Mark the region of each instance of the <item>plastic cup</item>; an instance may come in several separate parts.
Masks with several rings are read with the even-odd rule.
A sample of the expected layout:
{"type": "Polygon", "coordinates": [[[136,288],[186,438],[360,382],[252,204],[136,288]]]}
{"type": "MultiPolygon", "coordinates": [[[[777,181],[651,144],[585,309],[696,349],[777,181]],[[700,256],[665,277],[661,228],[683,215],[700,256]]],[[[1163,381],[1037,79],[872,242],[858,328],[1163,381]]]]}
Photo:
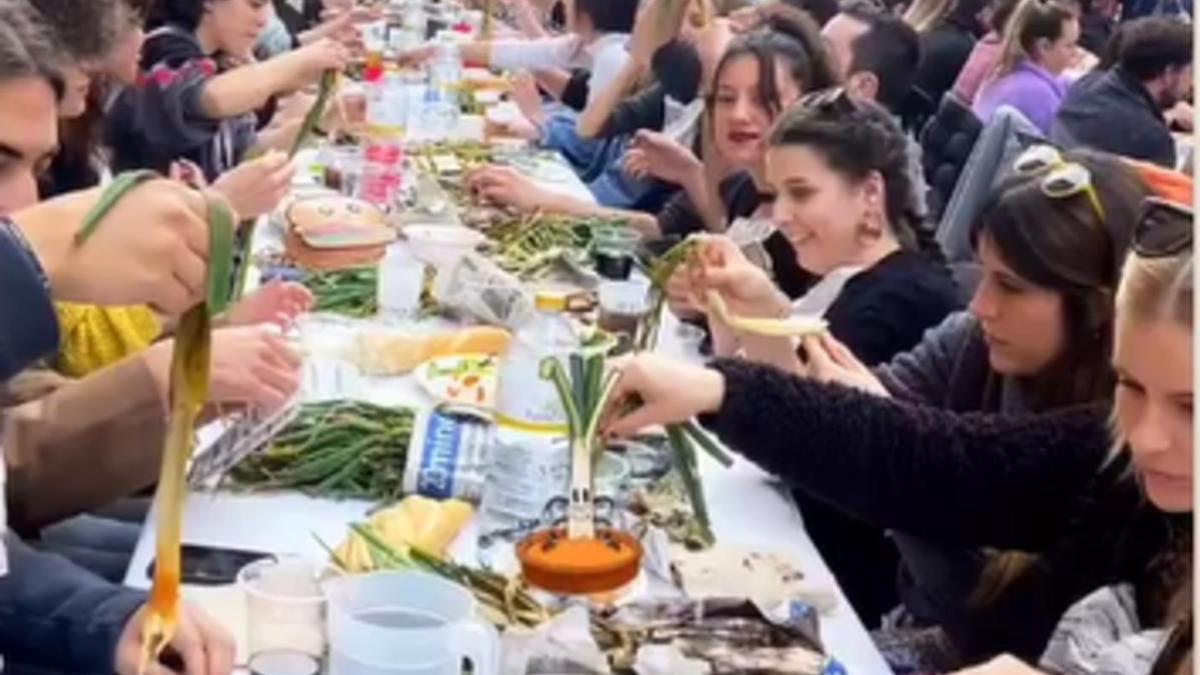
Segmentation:
{"type": "Polygon", "coordinates": [[[600,313],[599,324],[603,330],[616,334],[625,334],[631,337],[635,335],[642,320],[650,310],[650,283],[642,278],[620,281],[609,280],[601,283],[598,289],[598,297],[600,313]]]}
{"type": "Polygon", "coordinates": [[[472,672],[481,675],[496,675],[499,670],[499,639],[494,627],[476,617],[476,602],[467,589],[439,577],[419,572],[397,571],[340,577],[326,582],[325,589],[329,604],[330,675],[460,675],[464,657],[472,663],[472,672]]]}
{"type": "Polygon", "coordinates": [[[315,675],[320,672],[325,646],[325,598],[320,587],[315,567],[301,559],[263,559],[247,565],[238,573],[238,584],[243,590],[246,602],[248,635],[248,663],[252,672],[258,675],[315,675]]]}

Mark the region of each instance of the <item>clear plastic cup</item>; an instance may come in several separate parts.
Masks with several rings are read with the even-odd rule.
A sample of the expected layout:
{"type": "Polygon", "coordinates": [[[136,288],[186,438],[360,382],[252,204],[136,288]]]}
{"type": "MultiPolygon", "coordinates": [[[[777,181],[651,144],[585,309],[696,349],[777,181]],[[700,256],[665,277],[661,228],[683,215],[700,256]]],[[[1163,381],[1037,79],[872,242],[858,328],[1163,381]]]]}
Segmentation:
{"type": "Polygon", "coordinates": [[[303,559],[261,559],[244,567],[238,574],[238,584],[243,590],[246,602],[248,636],[248,663],[252,672],[262,675],[315,675],[320,672],[325,648],[325,598],[320,586],[316,568],[303,559]]]}
{"type": "Polygon", "coordinates": [[[500,640],[494,628],[476,616],[476,601],[465,588],[434,575],[409,571],[394,571],[341,577],[326,582],[325,589],[329,602],[330,675],[460,675],[464,657],[472,663],[472,672],[478,675],[496,675],[499,671],[500,640]]]}

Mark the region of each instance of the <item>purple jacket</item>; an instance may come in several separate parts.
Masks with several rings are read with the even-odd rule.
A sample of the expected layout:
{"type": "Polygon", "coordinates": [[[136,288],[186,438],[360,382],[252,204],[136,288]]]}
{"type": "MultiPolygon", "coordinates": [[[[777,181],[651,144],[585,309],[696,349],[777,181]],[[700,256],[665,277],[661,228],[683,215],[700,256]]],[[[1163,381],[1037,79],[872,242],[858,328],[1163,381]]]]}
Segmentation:
{"type": "Polygon", "coordinates": [[[1009,75],[986,82],[978,94],[973,106],[974,112],[986,126],[999,107],[1007,105],[1016,109],[1045,134],[1048,134],[1056,114],[1065,97],[1068,87],[1066,79],[1052,74],[1041,67],[1027,61],[1021,61],[1009,75]]]}

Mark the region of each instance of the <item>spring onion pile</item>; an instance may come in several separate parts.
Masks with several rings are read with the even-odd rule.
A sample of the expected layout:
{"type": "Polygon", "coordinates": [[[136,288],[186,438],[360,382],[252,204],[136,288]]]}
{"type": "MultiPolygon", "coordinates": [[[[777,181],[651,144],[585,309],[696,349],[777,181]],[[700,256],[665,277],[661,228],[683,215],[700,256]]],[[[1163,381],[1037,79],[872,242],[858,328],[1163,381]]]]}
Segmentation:
{"type": "Polygon", "coordinates": [[[230,476],[235,484],[254,490],[297,489],[314,496],[389,501],[401,497],[406,456],[413,429],[414,411],[405,408],[393,409],[364,402],[344,400],[305,404],[294,421],[284,428],[265,449],[245,459],[232,470],[230,476]]]}
{"type": "Polygon", "coordinates": [[[357,318],[373,316],[377,311],[377,294],[378,272],[375,267],[317,273],[310,275],[303,280],[304,285],[313,293],[315,301],[314,311],[334,313],[357,318]]]}

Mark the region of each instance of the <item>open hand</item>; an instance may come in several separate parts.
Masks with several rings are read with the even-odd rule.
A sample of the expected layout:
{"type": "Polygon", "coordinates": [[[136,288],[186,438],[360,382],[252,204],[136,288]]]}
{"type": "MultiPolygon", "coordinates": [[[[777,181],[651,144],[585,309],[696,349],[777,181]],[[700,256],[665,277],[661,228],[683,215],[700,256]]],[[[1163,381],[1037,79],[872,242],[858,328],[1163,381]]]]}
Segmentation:
{"type": "MultiPolygon", "coordinates": [[[[168,647],[180,657],[184,666],[182,673],[186,675],[229,675],[233,670],[236,649],[233,637],[222,627],[198,608],[185,603],[180,607],[178,628],[168,647]]],[[[142,642],[141,637],[143,623],[147,618],[148,608],[143,606],[128,621],[119,638],[115,655],[114,670],[119,675],[136,675],[140,662],[142,642]]],[[[158,664],[152,664],[147,671],[148,675],[166,675],[177,672],[158,664]]]]}
{"type": "Polygon", "coordinates": [[[275,281],[259,288],[233,305],[224,317],[226,324],[234,326],[260,324],[271,324],[283,329],[288,329],[299,315],[311,310],[314,303],[314,296],[305,286],[292,282],[281,282],[275,281]]]}

